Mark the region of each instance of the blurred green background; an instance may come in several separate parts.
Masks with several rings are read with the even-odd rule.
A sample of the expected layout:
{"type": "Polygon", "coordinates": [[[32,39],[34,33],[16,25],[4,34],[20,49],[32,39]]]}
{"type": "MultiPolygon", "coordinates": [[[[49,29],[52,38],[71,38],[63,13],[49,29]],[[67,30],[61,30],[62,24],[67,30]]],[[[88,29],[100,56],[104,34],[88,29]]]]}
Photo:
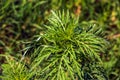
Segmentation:
{"type": "MultiPolygon", "coordinates": [[[[43,26],[43,25],[48,23],[47,18],[49,17],[51,9],[52,10],[56,11],[63,10],[69,10],[72,14],[73,17],[79,17],[79,23],[81,23],[85,26],[89,26],[89,24],[95,24],[99,27],[103,28],[105,33],[105,37],[110,43],[109,48],[106,52],[106,54],[101,55],[101,59],[103,60],[104,66],[105,69],[110,80],[119,80],[120,78],[120,0],[0,0],[0,54],[4,54],[6,53],[19,59],[22,55],[22,52],[19,52],[26,47],[24,42],[28,42],[33,39],[36,35],[42,34],[42,33],[45,29],[43,26]]],[[[5,61],[3,57],[0,57],[0,65],[1,67],[1,64],[5,63],[5,61]]],[[[0,73],[0,75],[2,71],[0,67],[0,73]]]]}

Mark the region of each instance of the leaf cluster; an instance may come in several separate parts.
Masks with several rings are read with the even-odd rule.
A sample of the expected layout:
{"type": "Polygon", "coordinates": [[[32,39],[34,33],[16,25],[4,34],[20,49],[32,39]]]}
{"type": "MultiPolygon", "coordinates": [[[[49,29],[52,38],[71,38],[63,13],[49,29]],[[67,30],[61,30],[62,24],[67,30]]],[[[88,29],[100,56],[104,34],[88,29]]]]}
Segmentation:
{"type": "MultiPolygon", "coordinates": [[[[107,41],[100,37],[101,31],[100,29],[95,29],[94,26],[85,28],[84,26],[79,26],[78,19],[75,19],[71,17],[69,12],[64,12],[64,11],[56,13],[57,12],[52,11],[52,14],[48,20],[49,20],[49,24],[44,26],[48,29],[44,32],[44,34],[39,36],[37,40],[33,43],[34,45],[34,50],[27,54],[31,55],[31,59],[32,61],[30,66],[31,68],[31,70],[36,70],[37,74],[36,75],[39,79],[46,80],[46,79],[51,80],[57,80],[55,79],[62,80],[73,80],[78,79],[82,80],[87,78],[86,77],[89,79],[100,79],[100,77],[104,80],[105,78],[104,73],[99,69],[101,68],[102,70],[102,62],[100,57],[100,53],[103,53],[105,50],[107,46],[107,41]],[[94,67],[91,66],[94,65],[94,67]],[[95,69],[95,74],[94,72],[95,69]]],[[[29,51],[33,48],[29,48],[29,50],[27,51],[29,51]]]]}

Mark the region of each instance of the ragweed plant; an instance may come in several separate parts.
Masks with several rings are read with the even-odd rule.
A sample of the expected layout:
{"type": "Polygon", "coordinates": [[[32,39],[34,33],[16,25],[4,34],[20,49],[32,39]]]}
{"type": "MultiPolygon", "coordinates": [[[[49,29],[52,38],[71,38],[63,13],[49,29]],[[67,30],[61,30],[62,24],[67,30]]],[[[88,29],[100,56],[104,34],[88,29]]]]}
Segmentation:
{"type": "Polygon", "coordinates": [[[7,60],[6,61],[3,65],[2,63],[2,68],[3,72],[2,70],[2,75],[0,75],[0,79],[5,80],[31,80],[35,73],[34,71],[30,72],[28,68],[26,66],[24,62],[19,62],[21,61],[14,59],[16,58],[7,54],[5,55],[0,55],[0,58],[2,56],[3,57],[7,60]]]}
{"type": "Polygon", "coordinates": [[[95,79],[100,80],[104,80],[108,78],[105,75],[104,69],[102,67],[102,62],[100,57],[101,53],[105,53],[104,52],[107,47],[107,42],[105,39],[101,38],[101,33],[102,33],[101,29],[96,29],[94,25],[89,27],[79,26],[79,22],[78,24],[79,19],[72,18],[69,13],[64,11],[56,13],[57,12],[52,11],[52,14],[48,20],[49,22],[49,24],[44,26],[47,28],[45,32],[41,35],[38,35],[38,39],[32,43],[31,44],[28,49],[27,47],[27,53],[25,54],[29,54],[31,59],[31,64],[29,65],[30,69],[30,71],[36,71],[34,78],[44,80],[91,80],[95,79]]]}

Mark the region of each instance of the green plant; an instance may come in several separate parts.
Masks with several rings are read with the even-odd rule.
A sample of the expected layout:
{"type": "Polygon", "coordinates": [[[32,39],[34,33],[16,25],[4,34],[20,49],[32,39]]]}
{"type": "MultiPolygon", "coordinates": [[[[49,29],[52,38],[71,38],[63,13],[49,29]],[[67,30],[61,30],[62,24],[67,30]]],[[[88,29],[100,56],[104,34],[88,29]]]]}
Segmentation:
{"type": "MultiPolygon", "coordinates": [[[[111,43],[109,48],[107,49],[105,53],[101,52],[97,52],[100,56],[103,63],[104,70],[101,69],[103,68],[98,69],[97,73],[101,74],[101,72],[104,74],[102,71],[106,72],[105,76],[106,76],[111,80],[118,80],[120,79],[119,74],[120,76],[120,64],[119,59],[120,61],[120,54],[119,56],[120,50],[119,51],[120,39],[120,15],[119,0],[68,0],[18,0],[0,0],[0,55],[6,53],[7,53],[16,58],[12,63],[18,63],[20,58],[21,58],[23,51],[19,51],[22,49],[25,48],[25,44],[22,42],[27,41],[33,38],[33,35],[41,33],[41,28],[42,30],[46,27],[41,25],[46,24],[50,21],[46,20],[50,14],[50,10],[55,10],[55,11],[64,9],[66,12],[67,8],[70,12],[71,17],[80,17],[79,20],[77,28],[75,28],[75,32],[77,31],[81,33],[81,32],[85,31],[89,28],[91,28],[87,26],[92,26],[91,29],[93,30],[97,30],[94,28],[101,28],[101,27],[105,30],[105,34],[107,34],[107,36],[105,36],[109,41],[111,43]],[[90,25],[93,24],[97,25],[96,27],[92,28],[95,25],[90,25]]],[[[37,72],[37,69],[41,69],[40,66],[34,66],[35,62],[32,62],[36,57],[39,52],[38,48],[39,46],[41,51],[40,43],[45,44],[44,40],[37,41],[30,41],[33,43],[27,48],[28,52],[23,54],[23,61],[19,63],[25,66],[25,69],[27,64],[27,70],[31,69],[36,72],[37,72]],[[31,63],[29,64],[24,62],[24,60],[26,60],[31,63]],[[30,61],[29,59],[30,57],[31,59],[30,61]]],[[[90,78],[91,76],[89,75],[93,75],[93,72],[95,72],[95,66],[91,64],[87,64],[86,60],[85,60],[82,65],[84,65],[84,69],[83,67],[82,70],[87,73],[82,74],[84,75],[84,79],[90,78]]],[[[7,67],[3,67],[4,63],[8,65],[9,68],[9,66],[7,60],[2,56],[3,57],[0,56],[0,70],[0,75],[2,75],[2,70],[1,68],[7,68],[7,67]]],[[[94,34],[99,37],[103,37],[103,35],[98,35],[94,34]]],[[[34,76],[33,79],[37,79],[39,78],[34,76]]],[[[39,35],[37,36],[42,38],[40,39],[43,39],[43,37],[39,35]]],[[[46,31],[44,32],[43,30],[43,34],[47,32],[46,31]]],[[[38,76],[37,73],[34,74],[38,76]]],[[[51,42],[49,45],[52,44],[51,42]]],[[[80,59],[84,60],[83,58],[80,59]]],[[[47,43],[49,43],[48,40],[47,43]]]]}
{"type": "Polygon", "coordinates": [[[51,16],[48,20],[49,20],[49,24],[47,25],[45,25],[47,29],[42,35],[38,35],[38,39],[32,43],[30,44],[32,45],[27,48],[28,53],[25,53],[29,55],[31,59],[31,64],[28,66],[32,69],[30,70],[36,70],[37,74],[36,73],[36,78],[44,80],[48,79],[49,80],[70,80],[81,79],[79,80],[88,79],[90,80],[95,79],[102,80],[106,79],[104,69],[102,69],[102,62],[100,56],[101,52],[103,53],[105,50],[107,46],[108,42],[104,39],[100,37],[102,32],[101,29],[95,29],[95,27],[94,25],[89,27],[79,26],[78,19],[75,19],[70,16],[69,12],[64,12],[64,11],[56,13],[52,11],[52,15],[51,16]]]}
{"type": "Polygon", "coordinates": [[[100,37],[102,33],[101,29],[97,29],[96,30],[95,25],[89,27],[79,26],[78,19],[80,18],[75,19],[70,16],[69,12],[64,12],[64,11],[56,13],[52,11],[52,16],[48,19],[50,23],[47,25],[45,25],[47,29],[43,34],[39,35],[37,40],[32,42],[29,47],[26,48],[26,51],[20,61],[16,61],[15,59],[11,60],[6,56],[7,62],[7,64],[3,64],[2,66],[3,72],[1,78],[7,80],[27,80],[31,79],[54,80],[76,80],[84,80],[88,79],[90,80],[95,79],[102,80],[107,79],[104,70],[102,66],[102,62],[100,56],[101,52],[103,53],[105,50],[107,45],[107,41],[100,37]],[[30,58],[29,63],[24,62],[25,58],[26,55],[30,58]]]}
{"type": "Polygon", "coordinates": [[[2,66],[3,72],[2,70],[2,75],[0,75],[0,78],[3,80],[28,80],[32,79],[33,75],[34,77],[35,72],[34,71],[30,72],[28,68],[26,67],[25,63],[21,62],[16,60],[15,57],[11,56],[7,54],[5,55],[0,55],[1,56],[5,58],[6,59],[6,63],[2,64],[2,66]]]}

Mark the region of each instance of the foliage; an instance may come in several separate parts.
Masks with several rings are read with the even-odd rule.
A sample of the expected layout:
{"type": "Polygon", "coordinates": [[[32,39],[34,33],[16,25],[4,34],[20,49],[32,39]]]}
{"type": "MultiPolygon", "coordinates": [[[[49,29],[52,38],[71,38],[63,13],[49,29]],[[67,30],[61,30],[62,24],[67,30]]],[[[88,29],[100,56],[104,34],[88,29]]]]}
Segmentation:
{"type": "Polygon", "coordinates": [[[94,29],[94,26],[90,27],[79,26],[78,21],[78,19],[75,19],[70,16],[69,12],[64,12],[64,10],[61,14],[60,12],[56,13],[52,11],[52,14],[50,18],[49,19],[49,24],[47,25],[45,25],[47,29],[43,35],[38,36],[38,40],[32,43],[32,46],[29,46],[29,48],[27,48],[27,51],[23,57],[22,56],[23,60],[27,52],[29,56],[31,56],[31,63],[27,65],[30,69],[28,70],[24,64],[21,64],[15,65],[17,63],[11,63],[11,61],[6,61],[9,63],[6,65],[4,63],[3,68],[4,70],[2,79],[4,79],[3,77],[6,77],[4,78],[13,80],[15,76],[16,79],[15,80],[19,79],[21,80],[26,79],[24,80],[28,80],[32,77],[30,76],[33,75],[34,79],[40,79],[44,80],[48,79],[53,80],[59,79],[57,80],[70,80],[81,79],[79,80],[86,79],[106,79],[106,77],[103,69],[102,68],[102,62],[99,55],[100,55],[100,52],[104,52],[106,48],[107,44],[107,43],[104,39],[99,36],[101,34],[101,30],[97,29],[94,29]],[[12,65],[16,68],[15,71],[10,69],[8,68],[12,65]],[[35,72],[34,74],[27,74],[30,71],[35,72]],[[13,73],[17,74],[15,75],[11,78],[11,77],[13,74],[13,73]],[[12,72],[14,72],[10,74],[9,71],[12,72]],[[28,75],[28,77],[24,75],[26,74],[28,75]],[[22,76],[21,73],[24,74],[22,76]],[[5,66],[9,66],[9,67],[7,67],[5,66]],[[33,52],[32,50],[33,47],[33,52]],[[20,68],[22,67],[23,69],[20,68]],[[22,72],[20,73],[17,72],[22,72]]]}
{"type": "MultiPolygon", "coordinates": [[[[119,0],[0,0],[0,55],[8,53],[7,54],[6,56],[10,55],[15,58],[11,63],[16,64],[14,63],[18,63],[22,65],[20,66],[24,66],[26,72],[30,69],[34,70],[31,72],[37,72],[37,69],[42,69],[38,66],[34,67],[34,58],[35,60],[38,52],[39,52],[39,48],[37,47],[40,47],[40,51],[43,47],[42,43],[43,44],[47,45],[54,46],[53,43],[56,44],[55,42],[59,43],[60,41],[59,45],[66,47],[65,45],[67,44],[71,44],[72,42],[62,39],[67,37],[65,37],[61,38],[56,36],[51,38],[51,37],[41,35],[45,33],[45,34],[49,33],[51,35],[56,35],[55,32],[52,34],[47,31],[45,31],[49,29],[49,26],[52,26],[51,21],[51,17],[50,20],[47,20],[50,14],[51,14],[50,11],[53,10],[57,11],[60,10],[64,10],[64,14],[65,16],[67,10],[69,10],[71,18],[74,19],[79,16],[79,20],[78,23],[75,23],[76,25],[75,29],[73,28],[75,33],[74,34],[78,35],[80,32],[82,35],[84,31],[91,30],[88,32],[86,32],[83,34],[89,33],[97,36],[106,38],[110,43],[107,50],[105,50],[105,53],[101,51],[96,52],[99,56],[100,57],[96,58],[97,56],[93,58],[89,56],[88,62],[85,62],[87,57],[88,56],[82,55],[82,56],[81,60],[85,60],[84,63],[84,68],[82,68],[83,72],[82,74],[82,78],[86,79],[89,77],[90,79],[93,75],[95,79],[99,73],[100,74],[98,77],[108,76],[109,80],[119,80],[120,78],[120,61],[119,63],[120,57],[120,52],[119,48],[120,42],[120,13],[119,15],[120,10],[119,5],[120,5],[119,0]],[[27,43],[32,43],[26,48],[25,49],[26,46],[25,41],[27,41],[27,43]],[[32,40],[37,37],[39,37],[37,42],[32,40]],[[94,61],[94,59],[95,59],[96,63],[90,63],[90,61],[94,61]],[[100,29],[104,29],[104,34],[102,33],[100,29]],[[28,50],[27,53],[23,51],[25,50],[24,49],[28,50]],[[63,43],[67,41],[67,42],[64,46],[63,43]],[[98,30],[98,34],[94,33],[98,30]],[[42,25],[47,24],[47,27],[42,25]],[[97,75],[94,72],[96,73],[96,67],[97,69],[97,75]],[[50,41],[45,39],[47,39],[50,38],[50,41]],[[57,41],[56,37],[60,40],[57,41]],[[97,66],[95,66],[91,64],[95,64],[97,66]],[[103,75],[101,74],[105,74],[105,76],[103,75]],[[103,62],[102,64],[100,63],[103,62]],[[99,66],[100,68],[97,67],[99,66]]],[[[1,76],[5,68],[3,63],[9,67],[9,63],[8,65],[7,63],[12,60],[7,61],[4,56],[0,56],[0,74],[1,76]]],[[[63,22],[63,24],[67,23],[67,25],[70,24],[70,25],[74,24],[73,20],[70,20],[70,22],[63,22]]],[[[65,36],[69,35],[69,33],[65,35],[64,35],[63,30],[59,32],[63,34],[58,35],[60,36],[65,36]]],[[[39,75],[35,76],[34,75],[34,79],[39,79],[37,78],[39,75]]],[[[69,29],[65,31],[65,33],[70,32],[69,29]]],[[[70,38],[73,36],[69,36],[68,40],[70,38]]],[[[79,64],[83,65],[82,62],[79,64]]],[[[65,17],[64,19],[66,19],[66,16],[65,17]]],[[[11,71],[9,72],[12,72],[12,68],[11,71]]],[[[77,22],[76,19],[75,22],[77,22]]]]}
{"type": "Polygon", "coordinates": [[[29,70],[25,65],[25,64],[18,61],[14,59],[15,58],[9,55],[1,55],[4,56],[6,59],[7,63],[5,63],[2,65],[3,71],[1,76],[0,77],[2,80],[29,80],[33,77],[35,72],[34,71],[30,72],[29,70]]]}
{"type": "MultiPolygon", "coordinates": [[[[107,42],[104,39],[99,36],[101,32],[101,30],[97,29],[96,31],[93,27],[85,28],[78,25],[78,19],[74,19],[70,16],[69,12],[65,13],[63,10],[62,15],[60,12],[56,13],[52,11],[52,14],[48,21],[51,22],[47,25],[46,26],[47,29],[43,35],[39,36],[40,39],[38,41],[34,46],[38,46],[36,47],[37,48],[33,47],[35,50],[33,54],[32,59],[33,61],[31,65],[34,69],[34,67],[38,67],[40,68],[37,68],[38,74],[35,76],[37,76],[41,79],[44,80],[48,79],[53,80],[59,79],[57,80],[71,80],[80,79],[80,80],[88,78],[89,79],[105,79],[104,72],[103,74],[100,70],[102,64],[99,54],[100,56],[100,52],[104,52],[105,51],[107,42]],[[91,67],[92,69],[88,68],[91,67]],[[94,65],[93,67],[91,66],[94,65]]],[[[36,43],[34,41],[34,43],[32,45],[36,43]]],[[[28,49],[31,50],[31,49],[32,48],[28,49]]]]}

